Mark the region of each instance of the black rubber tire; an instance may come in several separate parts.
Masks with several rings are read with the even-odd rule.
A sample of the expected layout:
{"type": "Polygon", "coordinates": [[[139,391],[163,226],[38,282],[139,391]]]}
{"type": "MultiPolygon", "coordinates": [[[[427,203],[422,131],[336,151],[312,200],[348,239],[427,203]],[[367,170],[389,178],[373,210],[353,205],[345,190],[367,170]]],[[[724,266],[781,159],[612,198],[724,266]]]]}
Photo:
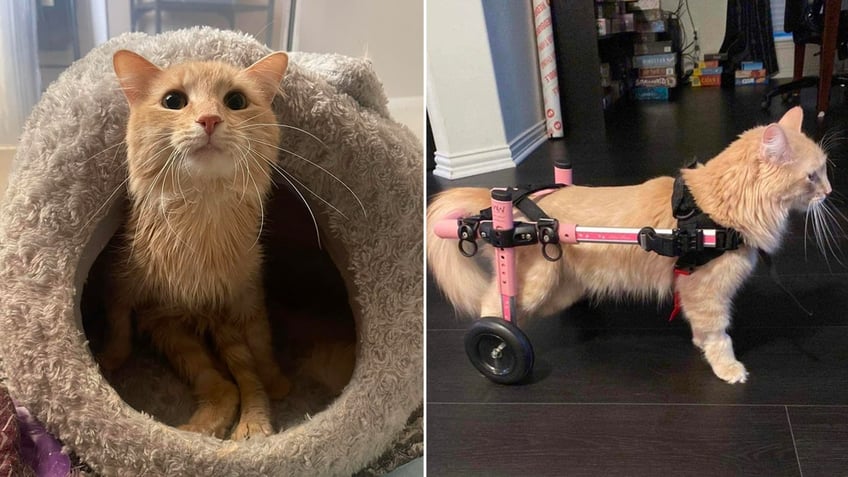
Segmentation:
{"type": "Polygon", "coordinates": [[[515,384],[526,378],[532,370],[534,361],[534,354],[532,346],[525,334],[516,326],[500,318],[485,317],[475,321],[465,336],[465,348],[469,359],[476,369],[493,382],[504,384],[515,384]]]}

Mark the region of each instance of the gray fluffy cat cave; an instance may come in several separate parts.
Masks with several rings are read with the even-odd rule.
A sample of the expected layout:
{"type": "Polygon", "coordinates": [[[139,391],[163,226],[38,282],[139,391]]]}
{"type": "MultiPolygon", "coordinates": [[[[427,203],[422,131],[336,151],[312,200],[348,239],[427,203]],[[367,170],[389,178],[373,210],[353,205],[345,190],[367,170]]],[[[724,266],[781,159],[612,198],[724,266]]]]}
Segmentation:
{"type": "Polygon", "coordinates": [[[89,349],[80,314],[80,295],[91,265],[121,221],[121,186],[126,177],[124,135],[129,110],[112,69],[112,54],[119,49],[131,49],[161,66],[191,59],[217,59],[246,67],[269,51],[248,36],[204,27],[152,36],[136,33],[120,36],[99,47],[71,66],[45,93],[25,126],[0,214],[0,382],[93,471],[101,475],[236,476],[283,475],[351,475],[389,451],[422,401],[422,216],[421,145],[412,133],[389,118],[381,85],[366,61],[327,55],[293,53],[283,85],[284,96],[274,102],[283,123],[306,130],[318,138],[283,132],[283,147],[305,157],[343,180],[365,204],[364,216],[350,194],[327,174],[290,155],[280,154],[282,166],[345,213],[347,219],[318,200],[311,200],[326,248],[343,278],[357,331],[356,367],[341,395],[323,408],[264,440],[242,442],[224,441],[176,429],[126,403],[102,374],[89,349]]]}

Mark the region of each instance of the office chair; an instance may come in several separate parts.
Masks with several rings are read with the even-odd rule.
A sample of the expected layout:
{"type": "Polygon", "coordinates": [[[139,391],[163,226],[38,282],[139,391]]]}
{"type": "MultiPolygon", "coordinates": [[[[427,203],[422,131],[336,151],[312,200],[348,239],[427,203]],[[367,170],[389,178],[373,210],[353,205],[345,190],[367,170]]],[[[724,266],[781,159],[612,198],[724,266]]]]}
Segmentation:
{"type": "MultiPolygon", "coordinates": [[[[820,76],[803,76],[805,49],[806,45],[810,43],[822,45],[820,53],[833,51],[823,45],[823,37],[825,18],[825,8],[826,0],[786,0],[784,27],[785,31],[792,34],[795,47],[793,78],[792,82],[772,88],[764,96],[761,105],[763,109],[769,108],[772,98],[780,95],[785,103],[798,97],[802,88],[811,87],[819,88],[820,76]]],[[[838,28],[835,49],[840,60],[848,58],[848,11],[839,11],[838,28]]],[[[831,86],[848,87],[848,75],[833,74],[830,79],[831,86]]],[[[819,112],[827,108],[819,105],[819,112]]]]}

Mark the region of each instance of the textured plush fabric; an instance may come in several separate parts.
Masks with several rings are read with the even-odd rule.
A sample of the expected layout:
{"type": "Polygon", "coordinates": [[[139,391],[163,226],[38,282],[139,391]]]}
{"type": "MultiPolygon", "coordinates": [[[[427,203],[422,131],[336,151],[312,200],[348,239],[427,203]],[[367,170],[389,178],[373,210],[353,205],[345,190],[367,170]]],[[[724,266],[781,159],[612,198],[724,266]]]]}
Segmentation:
{"type": "Polygon", "coordinates": [[[136,33],[114,38],[71,66],[44,94],[25,127],[0,215],[0,375],[10,392],[95,471],[103,475],[236,476],[283,475],[351,475],[384,454],[422,400],[422,235],[419,231],[422,218],[421,145],[412,133],[388,118],[385,96],[368,62],[335,56],[293,53],[283,87],[285,94],[274,103],[283,123],[310,131],[320,142],[304,134],[284,133],[283,145],[347,183],[365,205],[365,215],[349,192],[327,173],[292,154],[280,154],[282,166],[346,214],[347,219],[317,200],[311,200],[327,247],[348,288],[358,336],[357,362],[352,379],[340,397],[310,419],[264,440],[240,443],[179,431],[129,407],[103,377],[93,359],[80,324],[79,297],[92,258],[106,242],[110,229],[104,221],[118,199],[126,174],[123,141],[128,109],[111,68],[111,56],[117,49],[130,48],[162,66],[190,59],[218,59],[246,67],[269,51],[247,36],[203,28],[166,33],[155,37],[136,33]]]}

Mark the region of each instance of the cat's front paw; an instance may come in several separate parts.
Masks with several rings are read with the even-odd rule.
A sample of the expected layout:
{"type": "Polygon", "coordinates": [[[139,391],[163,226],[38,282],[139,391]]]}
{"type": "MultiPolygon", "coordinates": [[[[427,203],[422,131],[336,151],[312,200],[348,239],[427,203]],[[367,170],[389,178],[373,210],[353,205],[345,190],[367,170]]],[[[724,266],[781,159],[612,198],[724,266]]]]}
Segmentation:
{"type": "Polygon", "coordinates": [[[266,437],[274,433],[273,427],[266,416],[243,416],[236,427],[230,438],[237,441],[246,440],[252,440],[266,437]]]}
{"type": "Polygon", "coordinates": [[[742,363],[738,361],[730,362],[732,363],[713,366],[713,370],[716,375],[723,380],[731,384],[747,382],[748,372],[742,363]]]}

